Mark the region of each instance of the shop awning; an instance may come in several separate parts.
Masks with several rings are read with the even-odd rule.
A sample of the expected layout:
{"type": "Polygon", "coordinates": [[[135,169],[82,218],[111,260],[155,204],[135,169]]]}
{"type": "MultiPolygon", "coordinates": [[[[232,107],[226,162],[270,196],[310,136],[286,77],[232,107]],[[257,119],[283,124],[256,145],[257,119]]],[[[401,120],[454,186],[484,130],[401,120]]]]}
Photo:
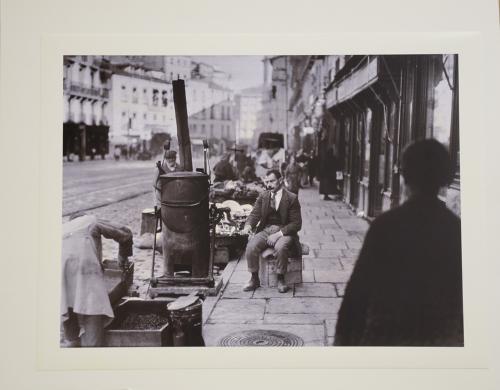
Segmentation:
{"type": "Polygon", "coordinates": [[[349,99],[350,99],[376,82],[379,78],[380,69],[379,68],[378,56],[371,57],[369,56],[361,63],[349,74],[337,81],[333,83],[326,93],[326,104],[327,108],[330,108],[349,99]]]}

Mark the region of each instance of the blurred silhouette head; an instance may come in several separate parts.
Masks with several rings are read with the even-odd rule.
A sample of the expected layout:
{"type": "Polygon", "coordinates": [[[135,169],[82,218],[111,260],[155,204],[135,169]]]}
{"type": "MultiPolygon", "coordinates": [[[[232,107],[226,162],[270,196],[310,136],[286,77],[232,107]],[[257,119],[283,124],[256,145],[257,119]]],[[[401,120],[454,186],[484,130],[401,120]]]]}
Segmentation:
{"type": "Polygon", "coordinates": [[[452,173],[450,157],[446,148],[440,143],[434,139],[426,139],[412,143],[405,149],[402,159],[402,172],[406,183],[410,188],[412,195],[417,196],[421,195],[430,196],[436,196],[440,188],[449,184],[452,178],[452,173]]]}

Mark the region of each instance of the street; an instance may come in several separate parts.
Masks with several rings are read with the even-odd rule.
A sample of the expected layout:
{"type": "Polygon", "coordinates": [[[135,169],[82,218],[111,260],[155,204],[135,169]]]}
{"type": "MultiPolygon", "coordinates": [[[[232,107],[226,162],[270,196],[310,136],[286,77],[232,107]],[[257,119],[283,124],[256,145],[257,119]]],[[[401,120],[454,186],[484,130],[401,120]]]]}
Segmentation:
{"type": "MultiPolygon", "coordinates": [[[[204,336],[206,344],[210,346],[219,345],[224,337],[236,331],[268,330],[288,332],[300,338],[305,346],[332,345],[337,315],[345,287],[351,273],[368,226],[366,221],[355,216],[346,204],[340,201],[320,201],[317,186],[300,190],[299,197],[302,209],[303,227],[299,234],[301,242],[308,245],[310,249],[309,255],[303,257],[303,283],[295,284],[286,294],[279,294],[275,288],[260,288],[253,292],[243,292],[242,287],[249,277],[244,256],[230,261],[223,273],[223,287],[218,296],[207,297],[203,306],[204,336]]],[[[134,243],[139,239],[142,209],[152,207],[151,178],[155,168],[152,161],[90,161],[64,165],[64,209],[66,213],[80,209],[88,209],[89,214],[127,225],[134,233],[134,243]]],[[[151,272],[152,250],[135,248],[132,260],[135,264],[134,284],[128,293],[147,298],[151,272]]],[[[103,239],[103,259],[116,259],[118,246],[114,241],[103,239]]],[[[159,253],[156,258],[155,275],[162,275],[162,258],[159,253]]]]}
{"type": "Polygon", "coordinates": [[[151,192],[155,165],[155,160],[146,161],[124,160],[117,161],[109,160],[92,160],[81,162],[64,163],[63,172],[63,216],[67,216],[77,211],[83,211],[114,203],[140,195],[151,192]]]}

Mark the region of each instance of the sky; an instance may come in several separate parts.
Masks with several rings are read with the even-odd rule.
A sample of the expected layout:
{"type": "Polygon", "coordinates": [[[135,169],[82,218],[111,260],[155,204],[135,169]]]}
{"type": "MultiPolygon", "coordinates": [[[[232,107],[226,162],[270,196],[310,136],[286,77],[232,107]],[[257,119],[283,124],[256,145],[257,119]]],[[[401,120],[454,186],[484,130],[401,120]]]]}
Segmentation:
{"type": "Polygon", "coordinates": [[[207,63],[216,66],[222,70],[230,73],[232,77],[230,85],[235,92],[246,88],[258,86],[263,84],[263,66],[262,62],[263,56],[190,56],[193,60],[207,63]]]}

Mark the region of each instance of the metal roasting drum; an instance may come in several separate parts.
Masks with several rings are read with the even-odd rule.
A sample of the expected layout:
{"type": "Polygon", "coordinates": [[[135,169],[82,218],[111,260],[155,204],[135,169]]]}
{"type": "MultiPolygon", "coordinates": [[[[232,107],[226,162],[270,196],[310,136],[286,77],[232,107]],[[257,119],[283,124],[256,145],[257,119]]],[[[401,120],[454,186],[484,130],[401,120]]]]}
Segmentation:
{"type": "Polygon", "coordinates": [[[174,266],[178,265],[191,266],[191,278],[203,278],[208,277],[210,265],[209,200],[209,176],[203,173],[183,171],[185,172],[173,172],[160,176],[161,184],[161,218],[164,226],[163,241],[168,273],[173,274],[174,266]]]}

